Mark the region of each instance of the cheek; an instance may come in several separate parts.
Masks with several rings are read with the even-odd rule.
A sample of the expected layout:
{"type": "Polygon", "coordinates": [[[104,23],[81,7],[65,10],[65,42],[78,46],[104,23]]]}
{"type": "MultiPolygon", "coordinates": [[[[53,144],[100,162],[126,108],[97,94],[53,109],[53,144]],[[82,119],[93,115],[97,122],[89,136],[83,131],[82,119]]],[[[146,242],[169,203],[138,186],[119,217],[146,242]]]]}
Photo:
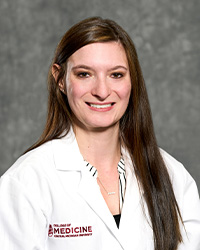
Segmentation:
{"type": "Polygon", "coordinates": [[[118,91],[118,95],[120,98],[120,99],[125,101],[129,100],[130,95],[131,91],[131,84],[126,84],[128,85],[123,85],[118,91]]]}
{"type": "Polygon", "coordinates": [[[66,84],[67,95],[69,102],[70,103],[74,102],[75,103],[79,101],[83,97],[86,92],[85,88],[79,84],[73,81],[68,81],[66,84]]]}
{"type": "Polygon", "coordinates": [[[68,98],[69,99],[73,99],[79,96],[79,89],[77,85],[74,81],[68,80],[66,83],[66,87],[68,98]]]}

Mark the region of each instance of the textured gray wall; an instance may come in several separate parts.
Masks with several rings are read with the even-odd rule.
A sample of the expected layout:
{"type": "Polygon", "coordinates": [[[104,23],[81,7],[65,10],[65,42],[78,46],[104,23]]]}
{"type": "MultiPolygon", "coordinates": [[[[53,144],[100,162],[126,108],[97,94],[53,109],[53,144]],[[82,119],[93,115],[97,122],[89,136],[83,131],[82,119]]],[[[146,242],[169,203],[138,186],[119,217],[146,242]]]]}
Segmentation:
{"type": "Polygon", "coordinates": [[[141,63],[149,94],[157,138],[160,146],[170,153],[182,162],[195,179],[200,189],[200,79],[200,14],[200,0],[194,0],[139,0],[112,0],[108,1],[92,0],[47,0],[0,0],[0,63],[1,67],[0,82],[1,86],[0,95],[0,175],[15,161],[18,156],[38,138],[42,131],[46,115],[47,94],[46,89],[46,78],[51,59],[57,43],[68,28],[81,19],[96,15],[113,19],[126,29],[133,39],[136,45],[141,63]]]}

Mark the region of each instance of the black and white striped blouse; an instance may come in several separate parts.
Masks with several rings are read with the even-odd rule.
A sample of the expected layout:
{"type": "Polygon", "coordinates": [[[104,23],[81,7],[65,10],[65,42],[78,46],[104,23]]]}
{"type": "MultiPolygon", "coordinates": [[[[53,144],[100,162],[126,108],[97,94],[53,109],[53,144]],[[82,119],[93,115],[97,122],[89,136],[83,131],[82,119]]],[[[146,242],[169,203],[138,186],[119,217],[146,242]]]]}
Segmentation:
{"type": "MultiPolygon", "coordinates": [[[[122,210],[122,208],[124,200],[126,185],[126,178],[125,167],[124,160],[121,156],[121,158],[119,162],[117,167],[119,175],[119,186],[120,202],[120,210],[122,210]]],[[[84,161],[86,162],[86,166],[89,171],[90,171],[91,175],[95,178],[97,178],[98,174],[97,169],[89,163],[90,162],[84,161]]]]}

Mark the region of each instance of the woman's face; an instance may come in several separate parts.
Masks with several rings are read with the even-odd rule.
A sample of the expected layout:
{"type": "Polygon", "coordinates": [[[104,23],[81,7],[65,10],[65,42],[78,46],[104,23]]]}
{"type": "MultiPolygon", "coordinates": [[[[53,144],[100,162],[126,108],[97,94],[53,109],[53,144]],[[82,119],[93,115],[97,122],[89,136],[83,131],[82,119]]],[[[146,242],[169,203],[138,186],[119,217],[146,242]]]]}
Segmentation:
{"type": "Polygon", "coordinates": [[[64,88],[67,94],[68,101],[75,118],[75,125],[91,130],[92,129],[107,128],[112,126],[119,125],[119,121],[125,112],[128,104],[131,90],[131,81],[127,58],[125,51],[121,44],[116,42],[107,42],[105,43],[95,43],[84,46],[78,50],[68,59],[66,80],[64,88]]]}

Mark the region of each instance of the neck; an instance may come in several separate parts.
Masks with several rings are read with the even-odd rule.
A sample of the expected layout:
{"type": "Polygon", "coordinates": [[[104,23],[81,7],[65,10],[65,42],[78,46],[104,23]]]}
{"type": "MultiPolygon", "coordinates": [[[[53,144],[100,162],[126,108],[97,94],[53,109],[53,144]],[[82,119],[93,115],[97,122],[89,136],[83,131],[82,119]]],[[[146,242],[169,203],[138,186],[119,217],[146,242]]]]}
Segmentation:
{"type": "Polygon", "coordinates": [[[113,167],[114,166],[115,168],[118,162],[119,162],[121,153],[120,148],[119,130],[119,126],[117,124],[116,126],[102,130],[95,131],[93,130],[87,130],[76,126],[74,129],[76,137],[77,142],[81,153],[85,160],[89,162],[99,170],[102,169],[100,170],[106,169],[106,171],[110,171],[113,167]]]}

